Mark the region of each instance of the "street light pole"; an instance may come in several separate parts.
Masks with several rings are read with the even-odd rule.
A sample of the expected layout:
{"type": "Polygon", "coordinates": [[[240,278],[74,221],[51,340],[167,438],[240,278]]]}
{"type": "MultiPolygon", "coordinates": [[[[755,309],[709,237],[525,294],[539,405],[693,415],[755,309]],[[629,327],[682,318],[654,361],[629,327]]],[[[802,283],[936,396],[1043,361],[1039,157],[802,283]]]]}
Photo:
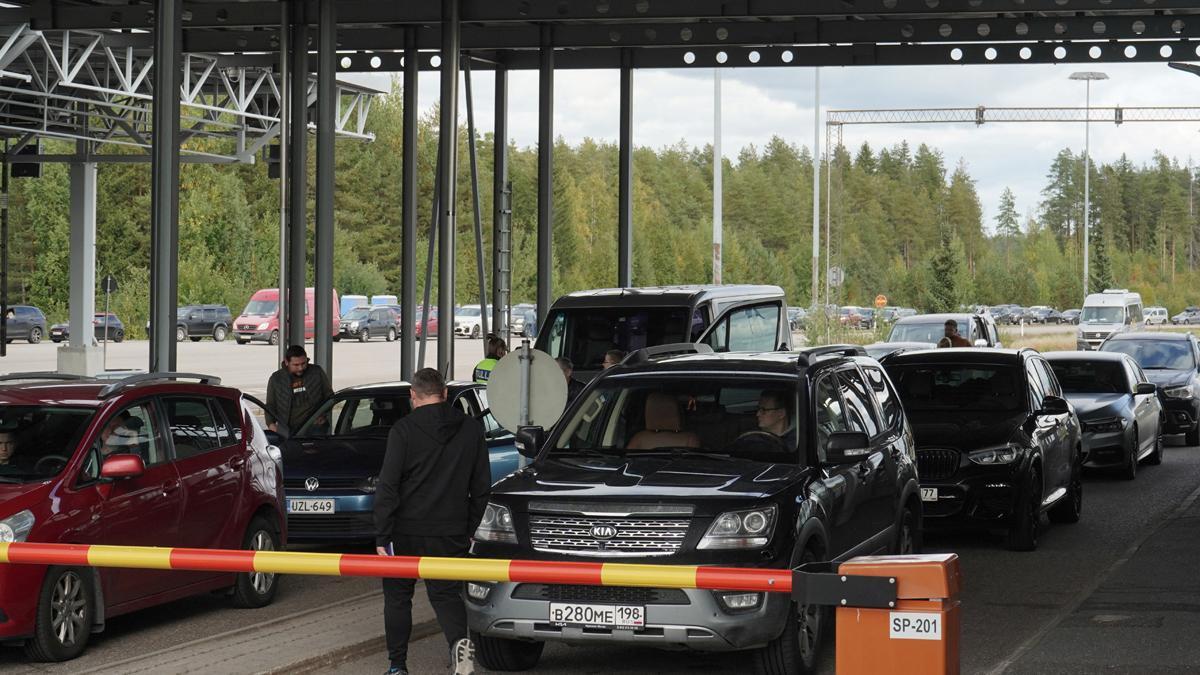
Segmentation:
{"type": "Polygon", "coordinates": [[[1107,74],[1100,72],[1077,72],[1070,75],[1070,80],[1085,80],[1085,177],[1085,200],[1083,224],[1083,291],[1085,298],[1089,290],[1089,263],[1090,211],[1090,81],[1108,79],[1107,74]]]}

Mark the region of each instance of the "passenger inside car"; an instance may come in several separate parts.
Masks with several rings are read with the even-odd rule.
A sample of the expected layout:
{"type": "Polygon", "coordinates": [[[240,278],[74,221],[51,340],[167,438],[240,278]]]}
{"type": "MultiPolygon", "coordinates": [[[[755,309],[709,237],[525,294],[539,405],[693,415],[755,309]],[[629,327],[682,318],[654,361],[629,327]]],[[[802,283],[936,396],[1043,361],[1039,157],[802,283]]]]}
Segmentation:
{"type": "Polygon", "coordinates": [[[662,447],[676,447],[697,448],[701,447],[699,436],[693,432],[683,431],[682,416],[678,401],[668,394],[661,392],[653,392],[647,396],[645,406],[645,428],[634,435],[626,446],[629,450],[644,449],[652,449],[662,447]]]}

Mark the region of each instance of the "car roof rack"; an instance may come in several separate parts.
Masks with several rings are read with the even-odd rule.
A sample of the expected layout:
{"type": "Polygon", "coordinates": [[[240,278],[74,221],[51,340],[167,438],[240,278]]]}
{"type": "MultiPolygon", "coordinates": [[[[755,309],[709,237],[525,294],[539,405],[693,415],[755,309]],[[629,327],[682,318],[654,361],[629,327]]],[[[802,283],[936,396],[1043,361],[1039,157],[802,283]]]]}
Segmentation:
{"type": "Polygon", "coordinates": [[[797,367],[806,367],[810,365],[819,358],[838,355],[851,357],[856,356],[868,356],[866,351],[861,345],[840,344],[842,345],[829,345],[810,349],[802,351],[797,354],[797,367]]]}
{"type": "Polygon", "coordinates": [[[192,379],[196,380],[201,384],[210,385],[218,385],[222,382],[219,377],[203,374],[179,372],[152,372],[148,373],[135,374],[103,387],[98,394],[98,398],[108,398],[126,389],[139,384],[158,381],[192,379]]]}
{"type": "Polygon", "coordinates": [[[714,352],[709,345],[702,343],[672,343],[639,349],[630,353],[622,360],[621,365],[633,365],[664,357],[692,354],[710,354],[714,352]]]}
{"type": "Polygon", "coordinates": [[[0,375],[0,382],[31,380],[53,380],[72,381],[87,380],[92,378],[75,374],[54,372],[55,371],[34,371],[32,372],[23,372],[11,373],[0,375]]]}

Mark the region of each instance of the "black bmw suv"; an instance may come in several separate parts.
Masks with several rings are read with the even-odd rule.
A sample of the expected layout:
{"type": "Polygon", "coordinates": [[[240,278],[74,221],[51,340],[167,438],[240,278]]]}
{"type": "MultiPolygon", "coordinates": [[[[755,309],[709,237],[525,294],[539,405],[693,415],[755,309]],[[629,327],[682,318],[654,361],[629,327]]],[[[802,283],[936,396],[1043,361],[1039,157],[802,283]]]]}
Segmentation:
{"type": "MultiPolygon", "coordinates": [[[[912,437],[896,394],[882,367],[857,347],[837,346],[790,352],[713,354],[707,345],[667,346],[633,352],[621,365],[603,371],[573,403],[552,430],[521,429],[517,444],[534,462],[493,486],[490,502],[472,544],[473,556],[498,558],[791,568],[805,562],[846,559],[855,555],[912,552],[919,548],[921,510],[912,437]]],[[[468,619],[481,663],[494,670],[522,670],[536,666],[545,642],[632,644],[720,651],[749,650],[755,671],[766,673],[809,672],[814,666],[828,612],[815,606],[798,606],[786,595],[670,588],[639,588],[480,582],[468,584],[468,619]]]]}
{"type": "Polygon", "coordinates": [[[905,352],[885,358],[883,362],[896,387],[915,435],[926,530],[968,526],[1007,530],[1007,545],[1014,550],[1032,550],[1037,548],[1040,519],[1045,511],[1053,522],[1077,523],[1082,509],[1082,454],[1080,424],[1048,362],[1033,349],[1007,350],[963,348],[905,352]]]}

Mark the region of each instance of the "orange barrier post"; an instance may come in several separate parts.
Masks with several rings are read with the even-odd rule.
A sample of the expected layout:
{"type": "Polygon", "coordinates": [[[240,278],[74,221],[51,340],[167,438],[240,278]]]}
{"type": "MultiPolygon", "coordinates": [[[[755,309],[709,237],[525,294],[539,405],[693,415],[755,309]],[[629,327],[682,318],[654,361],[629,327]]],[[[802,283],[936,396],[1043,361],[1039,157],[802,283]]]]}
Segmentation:
{"type": "Polygon", "coordinates": [[[839,606],[836,611],[836,668],[838,675],[850,675],[888,673],[895,675],[955,675],[959,674],[960,618],[960,575],[957,554],[945,554],[855,558],[839,566],[839,574],[863,577],[885,577],[896,581],[896,599],[894,607],[870,609],[839,606]]]}

